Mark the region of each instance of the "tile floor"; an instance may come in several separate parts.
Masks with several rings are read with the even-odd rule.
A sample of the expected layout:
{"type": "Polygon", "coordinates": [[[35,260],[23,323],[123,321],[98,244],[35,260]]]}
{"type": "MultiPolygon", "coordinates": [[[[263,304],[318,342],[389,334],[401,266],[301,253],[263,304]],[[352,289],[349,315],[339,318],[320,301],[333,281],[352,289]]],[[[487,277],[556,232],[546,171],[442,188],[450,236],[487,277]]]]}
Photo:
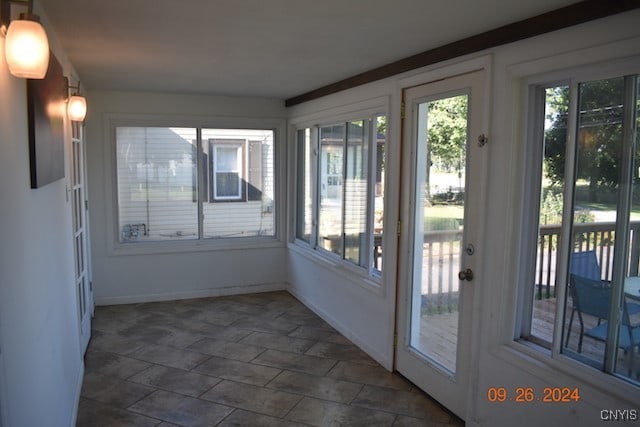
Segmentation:
{"type": "Polygon", "coordinates": [[[462,422],[400,376],[387,371],[285,291],[236,296],[101,307],[96,308],[91,341],[85,359],[86,367],[78,415],[78,426],[355,426],[463,426],[462,422]]]}

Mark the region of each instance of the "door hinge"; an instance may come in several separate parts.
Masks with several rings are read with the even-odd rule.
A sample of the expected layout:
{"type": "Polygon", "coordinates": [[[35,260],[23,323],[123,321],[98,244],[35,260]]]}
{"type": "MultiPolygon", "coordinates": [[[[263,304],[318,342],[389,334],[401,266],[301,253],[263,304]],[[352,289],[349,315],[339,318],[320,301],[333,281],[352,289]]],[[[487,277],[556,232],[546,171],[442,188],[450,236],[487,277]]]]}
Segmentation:
{"type": "Polygon", "coordinates": [[[86,198],[84,202],[85,206],[85,210],[88,211],[89,209],[88,201],[86,198]]]}
{"type": "Polygon", "coordinates": [[[404,99],[401,103],[401,112],[400,110],[401,119],[405,119],[406,105],[404,99]]]}
{"type": "Polygon", "coordinates": [[[397,333],[394,333],[393,338],[393,348],[396,349],[398,345],[398,337],[397,333]]]}
{"type": "Polygon", "coordinates": [[[397,236],[400,236],[401,234],[401,221],[398,221],[397,224],[397,236]]]}

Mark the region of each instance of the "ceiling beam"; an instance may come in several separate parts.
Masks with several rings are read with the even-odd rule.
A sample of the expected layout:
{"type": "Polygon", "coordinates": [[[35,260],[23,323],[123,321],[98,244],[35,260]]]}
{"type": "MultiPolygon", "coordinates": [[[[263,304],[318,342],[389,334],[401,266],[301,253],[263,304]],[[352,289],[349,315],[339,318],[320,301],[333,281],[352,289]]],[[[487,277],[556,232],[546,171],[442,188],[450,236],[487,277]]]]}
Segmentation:
{"type": "Polygon", "coordinates": [[[630,10],[640,8],[640,0],[586,0],[565,7],[507,25],[435,48],[356,75],[285,100],[285,105],[289,107],[328,95],[405,72],[487,49],[521,40],[630,10]]]}

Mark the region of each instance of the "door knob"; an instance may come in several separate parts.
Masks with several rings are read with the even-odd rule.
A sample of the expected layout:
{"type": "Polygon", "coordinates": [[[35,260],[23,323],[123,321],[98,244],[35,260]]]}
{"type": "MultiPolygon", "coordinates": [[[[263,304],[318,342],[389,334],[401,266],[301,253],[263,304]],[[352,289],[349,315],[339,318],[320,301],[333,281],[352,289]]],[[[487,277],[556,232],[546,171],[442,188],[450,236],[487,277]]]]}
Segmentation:
{"type": "Polygon", "coordinates": [[[472,281],[473,279],[473,275],[474,277],[473,271],[469,268],[466,269],[461,271],[460,271],[458,275],[460,281],[465,281],[463,280],[472,281]]]}

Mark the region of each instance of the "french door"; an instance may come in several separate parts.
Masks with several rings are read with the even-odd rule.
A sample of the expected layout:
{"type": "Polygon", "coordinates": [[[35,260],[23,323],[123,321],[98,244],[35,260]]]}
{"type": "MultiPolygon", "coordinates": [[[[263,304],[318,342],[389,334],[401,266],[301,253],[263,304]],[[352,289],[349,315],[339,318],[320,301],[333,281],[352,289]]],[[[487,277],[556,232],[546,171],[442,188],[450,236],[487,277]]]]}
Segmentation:
{"type": "Polygon", "coordinates": [[[83,127],[81,123],[72,122],[72,192],[73,228],[75,263],[75,283],[78,302],[80,329],[81,350],[84,355],[91,335],[91,319],[93,312],[93,300],[90,265],[90,252],[88,234],[88,220],[87,209],[85,160],[83,127]]]}
{"type": "Polygon", "coordinates": [[[470,73],[404,90],[403,156],[402,233],[400,244],[400,270],[398,290],[398,335],[396,351],[396,369],[445,406],[464,419],[466,412],[471,356],[471,330],[475,288],[482,285],[477,281],[481,267],[479,262],[481,213],[483,166],[487,146],[482,127],[484,71],[470,73]]]}

